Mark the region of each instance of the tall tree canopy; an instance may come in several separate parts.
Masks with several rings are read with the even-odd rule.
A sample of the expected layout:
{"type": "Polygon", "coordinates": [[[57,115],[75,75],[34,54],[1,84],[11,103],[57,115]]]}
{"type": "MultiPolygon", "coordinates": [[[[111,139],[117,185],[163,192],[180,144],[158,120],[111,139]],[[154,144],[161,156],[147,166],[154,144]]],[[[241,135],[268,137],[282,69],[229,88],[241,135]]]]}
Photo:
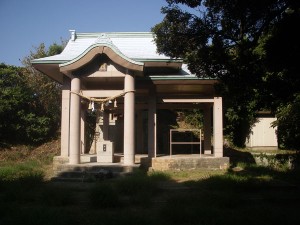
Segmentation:
{"type": "Polygon", "coordinates": [[[52,129],[56,131],[59,126],[60,116],[61,91],[61,86],[56,82],[52,80],[47,76],[36,70],[35,70],[31,64],[32,59],[40,58],[55,55],[61,53],[65,45],[65,41],[61,41],[63,42],[59,45],[55,43],[50,45],[48,49],[46,47],[43,43],[38,46],[34,48],[34,50],[30,52],[29,56],[25,57],[22,62],[25,67],[23,71],[25,79],[27,80],[27,84],[33,89],[38,97],[40,102],[43,107],[43,113],[51,117],[52,123],[52,129]]]}
{"type": "Polygon", "coordinates": [[[38,58],[52,55],[60,53],[64,46],[55,44],[51,45],[47,51],[44,44],[40,44],[29,56],[24,58],[23,63],[25,67],[18,67],[0,64],[0,143],[26,143],[33,144],[42,142],[54,136],[59,127],[60,109],[60,96],[61,90],[59,85],[34,69],[30,64],[30,60],[34,58],[38,58]]]}
{"type": "Polygon", "coordinates": [[[235,144],[242,146],[245,142],[245,138],[255,119],[255,112],[264,109],[271,109],[274,113],[284,107],[287,99],[292,105],[300,91],[299,86],[299,75],[295,67],[299,62],[299,34],[296,33],[299,26],[300,19],[299,0],[254,0],[250,2],[242,0],[166,0],[168,6],[162,8],[162,12],[165,16],[162,22],[154,26],[152,30],[155,34],[155,40],[159,52],[175,58],[183,58],[191,71],[201,77],[217,78],[221,81],[217,89],[224,97],[226,132],[235,144]]]}
{"type": "Polygon", "coordinates": [[[23,69],[18,67],[10,66],[4,64],[0,64],[0,143],[37,143],[47,139],[51,133],[51,118],[44,113],[43,106],[40,102],[38,95],[35,92],[28,84],[24,76],[23,69]]]}

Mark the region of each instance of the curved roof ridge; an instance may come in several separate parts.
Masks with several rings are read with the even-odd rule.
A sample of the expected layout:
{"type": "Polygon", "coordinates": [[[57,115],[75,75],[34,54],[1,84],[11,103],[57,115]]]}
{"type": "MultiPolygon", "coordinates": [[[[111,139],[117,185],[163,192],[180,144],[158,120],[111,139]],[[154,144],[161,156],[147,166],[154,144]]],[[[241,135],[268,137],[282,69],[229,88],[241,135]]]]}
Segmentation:
{"type": "Polygon", "coordinates": [[[131,63],[138,65],[144,65],[144,63],[135,61],[129,58],[120,51],[114,44],[110,43],[94,43],[94,44],[90,46],[82,53],[73,59],[69,61],[59,65],[59,67],[63,67],[72,64],[77,61],[84,57],[84,56],[94,48],[98,47],[102,47],[102,46],[111,48],[114,52],[125,60],[131,63]]]}

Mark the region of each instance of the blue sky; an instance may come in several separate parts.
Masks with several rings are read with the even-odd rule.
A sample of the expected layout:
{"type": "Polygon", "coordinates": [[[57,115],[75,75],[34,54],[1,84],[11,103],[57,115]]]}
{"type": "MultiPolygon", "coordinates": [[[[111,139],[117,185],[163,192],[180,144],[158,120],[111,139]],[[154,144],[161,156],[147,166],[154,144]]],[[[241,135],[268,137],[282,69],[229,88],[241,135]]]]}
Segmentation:
{"type": "Polygon", "coordinates": [[[132,32],[145,31],[150,31],[151,27],[158,23],[164,18],[160,11],[161,7],[166,5],[165,0],[0,0],[0,63],[3,62],[9,65],[22,66],[20,60],[29,55],[31,50],[34,50],[34,46],[38,46],[44,42],[47,47],[54,43],[61,43],[61,39],[67,40],[70,37],[69,30],[74,29],[78,32],[123,32],[128,31],[132,32]]]}

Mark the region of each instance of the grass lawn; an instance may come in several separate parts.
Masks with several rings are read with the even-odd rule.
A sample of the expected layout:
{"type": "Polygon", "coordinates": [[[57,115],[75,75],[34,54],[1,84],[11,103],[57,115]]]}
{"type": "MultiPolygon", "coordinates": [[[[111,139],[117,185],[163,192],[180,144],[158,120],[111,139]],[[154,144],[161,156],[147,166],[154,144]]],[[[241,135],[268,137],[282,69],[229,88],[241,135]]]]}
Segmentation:
{"type": "Polygon", "coordinates": [[[64,182],[52,182],[46,179],[50,163],[48,157],[40,158],[29,157],[28,155],[21,160],[14,157],[2,159],[0,163],[0,224],[7,225],[49,225],[71,225],[93,224],[108,225],[118,224],[155,225],[187,225],[242,224],[246,225],[261,224],[265,225],[272,224],[300,224],[299,210],[300,206],[300,171],[294,171],[283,169],[273,169],[244,163],[239,170],[217,171],[206,171],[152,172],[139,171],[129,176],[88,183],[64,182]]]}

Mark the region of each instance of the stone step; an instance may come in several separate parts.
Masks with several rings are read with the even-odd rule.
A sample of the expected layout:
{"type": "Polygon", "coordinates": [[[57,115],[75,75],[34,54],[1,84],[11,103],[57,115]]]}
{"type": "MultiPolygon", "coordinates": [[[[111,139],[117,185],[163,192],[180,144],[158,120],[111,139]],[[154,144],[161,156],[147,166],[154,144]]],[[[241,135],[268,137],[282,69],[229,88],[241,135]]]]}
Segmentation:
{"type": "Polygon", "coordinates": [[[101,172],[64,172],[59,174],[59,175],[52,178],[52,181],[56,181],[75,182],[91,182],[104,180],[127,175],[130,173],[123,173],[125,172],[119,173],[107,171],[103,171],[101,172]]]}
{"type": "Polygon", "coordinates": [[[135,171],[139,168],[138,164],[131,166],[126,166],[117,164],[105,165],[87,165],[83,164],[77,165],[61,164],[56,167],[55,176],[51,179],[54,181],[68,181],[73,182],[94,181],[112,178],[120,176],[124,176],[134,172],[135,171]]]}
{"type": "Polygon", "coordinates": [[[97,155],[93,154],[86,154],[80,156],[80,164],[74,165],[69,164],[69,161],[67,157],[58,156],[54,158],[53,165],[54,176],[53,176],[52,180],[59,181],[77,181],[75,182],[88,181],[99,180],[114,177],[127,175],[138,169],[142,160],[148,156],[146,155],[135,155],[135,165],[131,166],[125,166],[123,163],[123,154],[114,154],[114,163],[101,163],[97,162],[97,155]]]}
{"type": "MultiPolygon", "coordinates": [[[[93,154],[85,154],[80,156],[80,162],[83,163],[88,163],[97,162],[97,155],[93,154]]],[[[124,161],[124,156],[121,154],[114,154],[114,160],[112,160],[116,163],[123,163],[124,161]]],[[[141,159],[149,157],[148,156],[144,154],[142,155],[135,155],[135,163],[140,163],[141,161],[141,159]]]]}
{"type": "Polygon", "coordinates": [[[80,162],[83,163],[97,162],[97,155],[81,155],[80,158],[80,162]]]}

